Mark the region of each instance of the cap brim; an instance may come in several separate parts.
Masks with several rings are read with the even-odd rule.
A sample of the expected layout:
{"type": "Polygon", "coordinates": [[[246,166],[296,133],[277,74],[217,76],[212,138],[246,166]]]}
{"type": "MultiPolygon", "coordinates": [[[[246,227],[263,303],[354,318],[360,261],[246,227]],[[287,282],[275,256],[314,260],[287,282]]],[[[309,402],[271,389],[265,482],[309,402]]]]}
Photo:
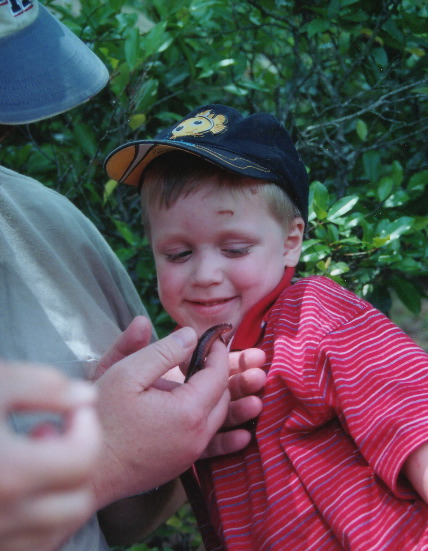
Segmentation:
{"type": "Polygon", "coordinates": [[[254,178],[272,181],[277,180],[273,172],[248,158],[244,158],[226,150],[210,146],[179,141],[165,140],[143,140],[128,143],[114,150],[106,159],[104,167],[108,175],[112,179],[122,183],[139,187],[142,174],[148,165],[157,157],[169,151],[181,150],[205,159],[228,170],[254,178]]]}
{"type": "Polygon", "coordinates": [[[75,35],[40,4],[36,20],[25,28],[0,40],[0,48],[2,60],[0,64],[0,124],[21,124],[34,122],[64,112],[86,101],[96,94],[107,84],[109,74],[106,67],[96,55],[75,35]]]}

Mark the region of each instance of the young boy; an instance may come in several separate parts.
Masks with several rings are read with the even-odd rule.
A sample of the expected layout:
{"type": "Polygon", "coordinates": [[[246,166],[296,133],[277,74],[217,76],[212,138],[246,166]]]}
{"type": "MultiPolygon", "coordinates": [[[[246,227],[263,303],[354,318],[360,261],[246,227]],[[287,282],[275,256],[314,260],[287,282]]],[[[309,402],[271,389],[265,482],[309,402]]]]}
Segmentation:
{"type": "Polygon", "coordinates": [[[358,551],[428,549],[428,355],[375,308],[326,277],[314,276],[291,282],[299,257],[307,217],[308,185],[305,168],[288,134],[274,117],[262,113],[243,118],[235,109],[215,104],[198,108],[155,139],[126,144],[109,155],[105,167],[112,178],[141,188],[143,219],[155,257],[161,303],[179,325],[192,325],[199,334],[217,323],[231,323],[230,350],[258,347],[266,352],[267,381],[263,394],[264,406],[249,447],[238,453],[198,463],[197,469],[212,521],[221,542],[220,546],[208,544],[207,549],[297,551],[349,549],[358,551]]]}

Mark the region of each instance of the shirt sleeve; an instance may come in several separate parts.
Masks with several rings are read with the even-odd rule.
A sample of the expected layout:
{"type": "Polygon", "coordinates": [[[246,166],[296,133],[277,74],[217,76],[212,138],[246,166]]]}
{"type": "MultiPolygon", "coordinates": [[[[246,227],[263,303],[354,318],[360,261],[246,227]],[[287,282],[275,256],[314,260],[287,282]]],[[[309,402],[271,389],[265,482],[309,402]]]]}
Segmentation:
{"type": "Polygon", "coordinates": [[[344,428],[351,436],[366,461],[397,497],[409,497],[408,487],[400,478],[400,471],[409,454],[428,440],[428,355],[386,317],[375,309],[368,307],[356,317],[326,336],[321,343],[319,353],[319,365],[324,372],[322,378],[322,392],[328,404],[334,408],[344,428]]]}

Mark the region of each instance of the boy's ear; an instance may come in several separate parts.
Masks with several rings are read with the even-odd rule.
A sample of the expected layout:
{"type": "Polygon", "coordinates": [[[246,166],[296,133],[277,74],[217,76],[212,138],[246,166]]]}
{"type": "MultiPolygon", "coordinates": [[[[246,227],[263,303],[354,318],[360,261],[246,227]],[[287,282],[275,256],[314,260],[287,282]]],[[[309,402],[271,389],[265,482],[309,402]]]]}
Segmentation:
{"type": "Polygon", "coordinates": [[[289,230],[285,238],[284,245],[284,265],[287,267],[295,267],[298,263],[300,258],[305,227],[305,223],[301,217],[297,217],[292,222],[289,230]]]}

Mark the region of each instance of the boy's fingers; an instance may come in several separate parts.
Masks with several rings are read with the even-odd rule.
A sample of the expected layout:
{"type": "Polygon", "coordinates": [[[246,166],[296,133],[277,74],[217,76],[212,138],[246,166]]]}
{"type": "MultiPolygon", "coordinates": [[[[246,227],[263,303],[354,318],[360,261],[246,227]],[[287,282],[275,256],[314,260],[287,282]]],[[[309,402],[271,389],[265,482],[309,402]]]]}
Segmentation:
{"type": "Polygon", "coordinates": [[[233,352],[229,354],[230,370],[230,374],[233,375],[233,374],[243,372],[251,368],[261,368],[266,361],[266,357],[265,352],[260,349],[256,348],[251,348],[238,352],[233,352]]]}
{"type": "Polygon", "coordinates": [[[246,447],[249,443],[251,439],[251,434],[246,430],[240,429],[230,431],[216,434],[210,442],[205,451],[200,458],[202,459],[236,452],[246,447]]]}
{"type": "Polygon", "coordinates": [[[262,403],[261,399],[253,395],[249,395],[232,402],[230,403],[228,414],[225,422],[224,427],[229,427],[238,426],[259,416],[262,410],[262,403]]]}
{"type": "Polygon", "coordinates": [[[266,373],[259,368],[250,368],[245,371],[232,375],[229,381],[229,388],[232,400],[237,400],[243,397],[259,393],[263,388],[266,382],[266,373]]]}

